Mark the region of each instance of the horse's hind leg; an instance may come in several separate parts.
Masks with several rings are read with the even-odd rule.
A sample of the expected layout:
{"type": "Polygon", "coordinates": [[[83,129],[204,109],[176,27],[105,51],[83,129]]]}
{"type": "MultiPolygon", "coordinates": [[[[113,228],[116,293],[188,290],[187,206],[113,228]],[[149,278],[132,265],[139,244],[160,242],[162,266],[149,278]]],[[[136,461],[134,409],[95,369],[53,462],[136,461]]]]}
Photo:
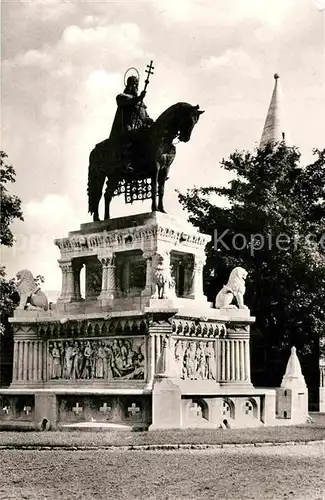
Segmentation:
{"type": "Polygon", "coordinates": [[[96,191],[93,196],[93,201],[92,203],[93,208],[92,210],[94,223],[100,220],[99,215],[99,206],[100,200],[102,196],[102,191],[105,180],[105,175],[98,175],[97,182],[97,187],[96,191]]]}
{"type": "Polygon", "coordinates": [[[89,170],[88,177],[88,190],[89,211],[93,216],[93,221],[99,221],[99,203],[102,195],[102,191],[106,175],[101,169],[100,166],[94,157],[95,149],[90,156],[89,170]]]}
{"type": "Polygon", "coordinates": [[[110,204],[113,197],[113,195],[115,191],[118,186],[118,181],[115,180],[111,178],[108,178],[106,184],[106,188],[104,197],[105,201],[105,211],[104,220],[106,220],[110,219],[110,204]]]}

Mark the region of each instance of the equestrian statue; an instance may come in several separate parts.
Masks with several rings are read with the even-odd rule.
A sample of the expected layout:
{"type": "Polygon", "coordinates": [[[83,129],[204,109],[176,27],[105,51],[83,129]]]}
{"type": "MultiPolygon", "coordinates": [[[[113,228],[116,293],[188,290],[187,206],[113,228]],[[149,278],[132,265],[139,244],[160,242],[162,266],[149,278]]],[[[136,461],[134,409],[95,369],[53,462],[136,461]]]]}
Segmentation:
{"type": "Polygon", "coordinates": [[[146,94],[146,90],[153,67],[151,61],[146,70],[147,74],[143,91],[138,95],[139,74],[133,74],[126,79],[124,92],[117,96],[117,109],[109,138],[97,144],[90,154],[88,178],[88,191],[89,211],[93,216],[93,221],[99,221],[99,205],[106,177],[107,179],[104,197],[105,203],[105,220],[110,218],[110,203],[114,195],[124,192],[126,203],[131,202],[135,199],[146,199],[150,197],[152,201],[151,207],[152,211],[165,212],[163,203],[165,183],[168,177],[169,169],[176,155],[176,149],[173,142],[177,139],[182,142],[189,142],[194,127],[203,111],[199,109],[199,105],[194,106],[184,102],[180,102],[171,106],[166,110],[154,121],[149,117],[146,106],[143,101],[146,94]]]}

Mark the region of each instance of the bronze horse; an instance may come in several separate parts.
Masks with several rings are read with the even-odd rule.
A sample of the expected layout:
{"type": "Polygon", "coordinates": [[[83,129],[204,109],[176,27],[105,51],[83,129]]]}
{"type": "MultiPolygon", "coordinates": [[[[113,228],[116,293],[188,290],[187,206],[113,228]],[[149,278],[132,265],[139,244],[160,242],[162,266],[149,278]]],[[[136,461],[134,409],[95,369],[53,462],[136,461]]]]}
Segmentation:
{"type": "Polygon", "coordinates": [[[162,113],[150,128],[129,132],[123,144],[120,154],[116,154],[112,140],[107,139],[96,145],[90,154],[89,163],[88,188],[89,211],[93,216],[93,221],[99,221],[98,208],[106,176],[107,182],[104,196],[105,202],[105,220],[110,218],[110,203],[119,184],[123,179],[127,182],[137,179],[151,178],[152,211],[165,212],[163,202],[165,182],[168,177],[169,168],[175,157],[176,151],[173,141],[177,138],[184,143],[189,141],[194,126],[203,112],[198,106],[193,106],[187,103],[181,102],[170,107],[162,113]]]}

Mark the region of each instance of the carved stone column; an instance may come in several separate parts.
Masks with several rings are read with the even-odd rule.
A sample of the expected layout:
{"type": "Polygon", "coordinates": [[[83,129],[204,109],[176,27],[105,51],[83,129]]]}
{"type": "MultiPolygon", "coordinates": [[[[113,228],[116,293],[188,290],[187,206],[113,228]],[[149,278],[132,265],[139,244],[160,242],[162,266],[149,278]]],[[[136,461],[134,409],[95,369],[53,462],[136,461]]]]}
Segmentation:
{"type": "Polygon", "coordinates": [[[156,336],[152,333],[148,335],[148,358],[147,365],[148,369],[147,370],[147,377],[149,386],[151,387],[154,378],[156,367],[155,345],[156,336]]]}
{"type": "Polygon", "coordinates": [[[154,283],[153,268],[153,257],[155,253],[154,251],[144,251],[143,254],[143,258],[145,259],[146,263],[146,277],[145,288],[141,291],[141,295],[143,296],[147,296],[151,297],[154,291],[153,288],[154,283]]]}
{"type": "Polygon", "coordinates": [[[116,277],[116,266],[115,264],[116,258],[115,254],[111,254],[100,258],[100,261],[102,265],[102,287],[100,295],[98,296],[98,300],[111,300],[115,298],[117,290],[116,277]]]}
{"type": "Polygon", "coordinates": [[[13,363],[13,373],[12,382],[16,382],[18,380],[19,374],[19,361],[18,357],[19,353],[19,345],[18,341],[14,341],[13,363]]]}
{"type": "Polygon", "coordinates": [[[194,260],[192,255],[188,255],[186,259],[184,259],[184,297],[187,298],[191,298],[193,279],[193,272],[194,260]]]}
{"type": "Polygon", "coordinates": [[[244,340],[244,349],[245,369],[245,382],[251,383],[251,377],[250,358],[250,345],[249,338],[244,340]]]}
{"type": "Polygon", "coordinates": [[[200,301],[207,301],[203,293],[203,269],[206,259],[205,254],[204,256],[200,256],[194,255],[194,264],[190,297],[192,299],[200,301]]]}
{"type": "MultiPolygon", "coordinates": [[[[64,302],[70,302],[76,300],[75,289],[74,276],[74,272],[72,262],[72,260],[65,261],[63,260],[58,260],[62,273],[62,283],[61,294],[58,300],[64,302]]],[[[80,289],[79,292],[80,294],[80,289]]]]}
{"type": "Polygon", "coordinates": [[[83,263],[75,263],[77,264],[73,265],[73,274],[74,290],[75,300],[81,300],[80,281],[80,273],[83,266],[83,263]]]}

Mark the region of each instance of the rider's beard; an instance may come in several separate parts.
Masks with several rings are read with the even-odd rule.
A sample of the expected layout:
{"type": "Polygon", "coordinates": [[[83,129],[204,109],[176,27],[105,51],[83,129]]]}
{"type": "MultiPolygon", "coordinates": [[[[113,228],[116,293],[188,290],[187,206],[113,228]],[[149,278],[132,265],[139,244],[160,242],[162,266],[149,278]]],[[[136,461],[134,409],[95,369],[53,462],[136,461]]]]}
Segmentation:
{"type": "Polygon", "coordinates": [[[134,96],[137,96],[138,94],[138,89],[134,87],[131,87],[130,90],[130,94],[134,96]]]}

